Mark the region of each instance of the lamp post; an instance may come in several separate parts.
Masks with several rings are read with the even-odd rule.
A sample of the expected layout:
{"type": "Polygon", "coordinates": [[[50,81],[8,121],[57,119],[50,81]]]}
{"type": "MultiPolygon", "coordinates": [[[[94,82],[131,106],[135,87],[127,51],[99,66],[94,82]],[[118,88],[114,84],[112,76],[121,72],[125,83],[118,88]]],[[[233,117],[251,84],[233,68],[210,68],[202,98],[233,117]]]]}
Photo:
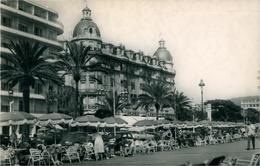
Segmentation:
{"type": "Polygon", "coordinates": [[[14,102],[12,99],[13,95],[13,91],[10,87],[8,91],[9,97],[9,112],[12,112],[12,105],[14,102]]]}
{"type": "Polygon", "coordinates": [[[199,85],[201,89],[201,105],[202,119],[203,119],[204,110],[203,105],[203,88],[205,85],[205,84],[201,78],[201,80],[199,84],[199,85]]]}

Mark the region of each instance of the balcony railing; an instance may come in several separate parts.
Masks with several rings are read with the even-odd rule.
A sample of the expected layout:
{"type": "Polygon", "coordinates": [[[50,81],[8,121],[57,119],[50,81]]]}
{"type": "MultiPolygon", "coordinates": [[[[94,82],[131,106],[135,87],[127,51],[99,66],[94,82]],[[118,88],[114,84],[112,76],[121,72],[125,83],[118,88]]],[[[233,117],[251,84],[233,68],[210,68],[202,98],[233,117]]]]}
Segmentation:
{"type": "Polygon", "coordinates": [[[5,5],[0,5],[0,9],[3,10],[5,10],[13,13],[19,15],[26,17],[35,21],[42,22],[40,23],[46,24],[57,29],[59,33],[59,34],[63,33],[64,26],[60,23],[61,22],[55,21],[56,22],[48,20],[41,17],[36,16],[21,10],[18,10],[12,7],[5,5]]]}
{"type": "Polygon", "coordinates": [[[43,37],[36,36],[32,34],[21,31],[7,27],[2,26],[1,25],[0,30],[3,31],[14,34],[18,35],[22,37],[31,39],[39,41],[45,43],[49,45],[55,46],[61,48],[62,46],[62,44],[61,44],[57,41],[50,40],[43,37]]]}

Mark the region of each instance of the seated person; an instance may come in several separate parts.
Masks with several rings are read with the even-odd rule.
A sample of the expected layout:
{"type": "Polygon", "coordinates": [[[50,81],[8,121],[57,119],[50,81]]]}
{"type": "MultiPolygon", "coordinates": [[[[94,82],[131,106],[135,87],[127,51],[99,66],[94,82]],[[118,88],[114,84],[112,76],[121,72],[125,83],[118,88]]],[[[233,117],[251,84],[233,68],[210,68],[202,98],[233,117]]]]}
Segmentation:
{"type": "Polygon", "coordinates": [[[128,141],[127,144],[125,144],[123,148],[124,148],[124,156],[133,156],[134,155],[135,145],[135,141],[131,139],[126,140],[128,141]]]}

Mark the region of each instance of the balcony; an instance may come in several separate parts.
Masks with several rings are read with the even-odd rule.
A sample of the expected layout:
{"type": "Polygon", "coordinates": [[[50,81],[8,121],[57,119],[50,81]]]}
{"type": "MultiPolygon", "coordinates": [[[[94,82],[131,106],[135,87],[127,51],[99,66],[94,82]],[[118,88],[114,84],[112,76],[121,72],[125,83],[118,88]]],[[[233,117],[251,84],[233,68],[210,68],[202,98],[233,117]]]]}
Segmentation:
{"type": "Polygon", "coordinates": [[[2,26],[0,26],[0,30],[2,34],[2,32],[10,33],[14,35],[18,35],[18,36],[34,40],[45,43],[47,45],[54,46],[60,48],[62,48],[62,44],[56,41],[47,39],[43,37],[37,36],[36,36],[33,34],[28,33],[14,29],[8,27],[2,26]]]}
{"type": "MultiPolygon", "coordinates": [[[[45,97],[42,95],[38,94],[30,93],[30,98],[35,99],[45,100],[45,97]]],[[[9,95],[8,91],[2,90],[0,90],[0,96],[4,96],[8,97],[9,95]]],[[[13,97],[18,97],[22,98],[23,96],[21,92],[13,92],[13,97]]]]}
{"type": "Polygon", "coordinates": [[[34,21],[42,23],[52,27],[56,29],[58,33],[58,34],[62,34],[63,32],[64,27],[63,26],[60,22],[56,21],[55,22],[51,21],[48,20],[31,14],[24,11],[15,9],[15,8],[10,7],[6,5],[0,5],[0,10],[5,11],[7,11],[17,15],[25,17],[34,21]]]}

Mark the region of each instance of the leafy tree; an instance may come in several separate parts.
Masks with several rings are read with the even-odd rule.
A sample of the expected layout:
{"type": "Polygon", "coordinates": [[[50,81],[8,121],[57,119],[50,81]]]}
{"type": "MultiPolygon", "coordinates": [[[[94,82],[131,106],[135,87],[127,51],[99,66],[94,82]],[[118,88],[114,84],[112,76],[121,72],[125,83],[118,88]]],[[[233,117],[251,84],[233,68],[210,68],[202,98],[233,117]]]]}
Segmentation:
{"type": "MultiPolygon", "coordinates": [[[[0,57],[6,60],[8,63],[1,64],[0,69],[1,80],[6,81],[6,83],[10,85],[10,88],[12,88],[19,83],[22,87],[23,99],[23,111],[29,113],[30,113],[30,87],[34,87],[36,81],[40,81],[43,85],[44,84],[49,81],[59,85],[63,83],[62,79],[57,75],[56,66],[55,64],[50,62],[51,57],[43,54],[47,47],[48,46],[43,46],[38,42],[34,42],[26,40],[21,40],[16,43],[12,41],[9,47],[8,47],[11,52],[11,55],[5,54],[0,54],[0,57]]],[[[23,128],[25,135],[26,140],[29,140],[29,126],[24,126],[23,128]]]]}
{"type": "Polygon", "coordinates": [[[113,92],[111,91],[110,93],[106,93],[104,97],[101,100],[101,102],[96,104],[98,106],[99,110],[96,115],[98,117],[102,118],[104,116],[109,116],[114,115],[113,106],[113,102],[115,102],[115,113],[118,114],[125,108],[130,105],[129,104],[127,101],[123,100],[122,96],[115,92],[115,101],[113,98],[113,92]],[[108,113],[105,113],[106,112],[108,113]]]}
{"type": "Polygon", "coordinates": [[[82,42],[79,43],[75,42],[67,42],[66,44],[67,48],[64,52],[56,53],[55,54],[57,57],[57,63],[60,67],[60,68],[64,73],[63,75],[71,75],[75,83],[75,91],[76,89],[75,98],[74,113],[74,117],[78,116],[78,114],[83,114],[79,112],[78,112],[80,108],[79,107],[79,101],[80,103],[79,94],[79,81],[81,80],[83,73],[87,72],[88,71],[99,71],[99,70],[103,71],[102,68],[102,63],[95,61],[96,59],[97,53],[90,53],[90,47],[88,47],[84,46],[82,42]]]}
{"type": "Polygon", "coordinates": [[[171,104],[173,108],[173,109],[177,109],[175,111],[175,115],[178,120],[183,120],[181,121],[188,120],[192,120],[192,113],[193,115],[191,108],[191,103],[190,99],[186,96],[185,96],[183,92],[180,92],[176,90],[174,94],[171,99],[171,104]]]}
{"type": "Polygon", "coordinates": [[[150,81],[152,82],[147,82],[142,89],[144,92],[144,93],[138,96],[138,99],[137,108],[142,107],[147,107],[154,106],[156,110],[156,118],[158,121],[159,116],[159,112],[161,112],[163,108],[163,107],[170,106],[170,97],[174,95],[172,91],[172,87],[164,81],[150,81]]]}
{"type": "Polygon", "coordinates": [[[73,112],[76,101],[75,102],[75,97],[71,97],[71,96],[75,96],[75,92],[76,93],[74,88],[70,86],[59,86],[57,92],[56,97],[58,105],[58,112],[66,114],[73,116],[73,112]]]}
{"type": "Polygon", "coordinates": [[[256,122],[254,123],[259,122],[259,119],[260,115],[259,117],[260,113],[255,109],[253,108],[249,108],[245,110],[247,120],[251,122],[256,122]]]}
{"type": "Polygon", "coordinates": [[[232,122],[242,121],[243,118],[241,114],[241,107],[234,104],[232,101],[228,100],[223,100],[218,99],[214,100],[211,100],[206,102],[206,104],[211,104],[212,108],[212,119],[216,121],[234,121],[232,122]]]}
{"type": "Polygon", "coordinates": [[[47,113],[49,113],[52,111],[50,110],[52,105],[54,105],[57,101],[57,95],[55,91],[51,89],[52,90],[49,90],[46,94],[45,99],[47,106],[47,113]]]}
{"type": "Polygon", "coordinates": [[[0,57],[8,61],[8,64],[1,64],[1,80],[6,80],[13,88],[16,84],[20,83],[22,88],[23,98],[23,111],[30,113],[30,87],[34,87],[36,81],[40,81],[43,85],[44,84],[49,81],[59,85],[63,84],[62,78],[58,77],[55,64],[50,62],[51,57],[43,54],[47,47],[48,46],[43,46],[39,43],[26,40],[21,40],[16,43],[12,41],[10,46],[8,47],[12,55],[0,54],[0,57]]]}

